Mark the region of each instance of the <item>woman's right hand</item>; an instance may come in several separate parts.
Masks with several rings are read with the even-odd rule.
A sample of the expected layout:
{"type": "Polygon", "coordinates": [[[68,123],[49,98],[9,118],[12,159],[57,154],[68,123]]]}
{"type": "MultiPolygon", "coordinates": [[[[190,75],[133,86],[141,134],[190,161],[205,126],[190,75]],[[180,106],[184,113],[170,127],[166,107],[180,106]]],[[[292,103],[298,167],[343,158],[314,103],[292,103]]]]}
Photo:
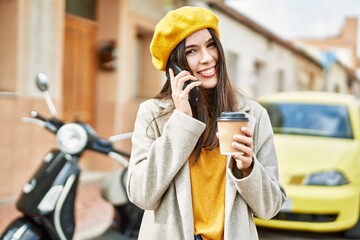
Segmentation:
{"type": "Polygon", "coordinates": [[[190,104],[188,100],[190,90],[197,86],[201,85],[201,82],[197,80],[197,78],[189,73],[189,72],[184,70],[179,73],[178,75],[174,76],[174,71],[170,68],[169,67],[170,80],[172,92],[172,96],[174,103],[176,109],[183,112],[188,115],[192,117],[192,112],[190,104]],[[183,89],[184,83],[190,80],[191,80],[195,81],[187,85],[185,89],[183,89]]]}

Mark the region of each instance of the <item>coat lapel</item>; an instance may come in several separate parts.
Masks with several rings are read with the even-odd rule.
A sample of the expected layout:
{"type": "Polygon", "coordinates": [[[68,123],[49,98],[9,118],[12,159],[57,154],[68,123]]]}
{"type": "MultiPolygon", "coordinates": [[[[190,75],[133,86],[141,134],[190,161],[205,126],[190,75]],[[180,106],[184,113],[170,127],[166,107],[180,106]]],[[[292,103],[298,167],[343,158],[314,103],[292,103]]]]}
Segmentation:
{"type": "MultiPolygon", "coordinates": [[[[176,176],[174,181],[175,183],[177,201],[179,206],[180,217],[184,232],[184,240],[194,240],[194,224],[192,204],[191,188],[190,177],[189,162],[187,161],[176,176]]],[[[160,109],[163,110],[167,108],[172,104],[173,104],[172,100],[166,100],[164,101],[160,101],[159,104],[160,109]]],[[[162,119],[165,123],[170,116],[168,115],[162,119]]],[[[164,127],[164,124],[161,124],[161,127],[164,127]]],[[[160,131],[162,132],[162,128],[160,131]]]]}
{"type": "MultiPolygon", "coordinates": [[[[232,179],[227,170],[226,177],[225,201],[225,211],[224,232],[224,239],[233,239],[234,237],[233,235],[234,233],[230,231],[231,225],[231,217],[235,200],[237,192],[237,190],[232,179]]],[[[249,119],[249,123],[248,127],[254,131],[254,129],[256,122],[256,118],[253,116],[249,114],[250,108],[250,106],[248,102],[242,99],[239,101],[243,104],[238,110],[238,111],[245,112],[246,115],[249,119]]],[[[231,157],[229,154],[227,157],[227,169],[232,169],[233,165],[233,161],[231,161],[231,157]]]]}
{"type": "MultiPolygon", "coordinates": [[[[230,239],[228,233],[229,235],[229,227],[231,214],[235,199],[237,191],[232,180],[231,179],[228,173],[226,171],[226,179],[225,198],[225,212],[224,231],[224,239],[230,239]]],[[[229,156],[231,155],[227,156],[227,165],[229,168],[229,164],[233,164],[230,162],[231,156],[229,156]]]]}

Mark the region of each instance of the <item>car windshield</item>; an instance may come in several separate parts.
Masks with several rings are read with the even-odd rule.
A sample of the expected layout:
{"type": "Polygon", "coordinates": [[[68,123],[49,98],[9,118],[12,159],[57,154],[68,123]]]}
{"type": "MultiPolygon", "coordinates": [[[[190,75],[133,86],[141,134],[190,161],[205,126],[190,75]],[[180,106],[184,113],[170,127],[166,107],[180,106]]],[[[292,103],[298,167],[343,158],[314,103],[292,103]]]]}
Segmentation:
{"type": "Polygon", "coordinates": [[[268,111],[273,128],[274,133],[289,134],[295,134],[317,136],[339,138],[353,138],[353,136],[349,118],[348,110],[345,106],[313,104],[291,103],[273,103],[269,104],[263,104],[268,111]]]}

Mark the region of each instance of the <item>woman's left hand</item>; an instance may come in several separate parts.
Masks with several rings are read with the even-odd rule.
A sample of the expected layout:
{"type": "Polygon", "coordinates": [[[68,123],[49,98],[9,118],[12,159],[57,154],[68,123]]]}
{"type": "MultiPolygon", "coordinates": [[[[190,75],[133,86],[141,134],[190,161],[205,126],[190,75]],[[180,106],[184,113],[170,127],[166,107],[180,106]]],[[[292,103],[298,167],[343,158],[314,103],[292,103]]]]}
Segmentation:
{"type": "Polygon", "coordinates": [[[244,135],[237,134],[233,136],[233,138],[232,147],[236,149],[240,152],[239,154],[235,154],[232,156],[236,162],[236,165],[238,169],[242,171],[242,172],[245,177],[249,175],[251,175],[250,174],[252,170],[254,153],[253,150],[253,138],[252,140],[253,132],[247,127],[242,127],[241,130],[244,134],[244,135]]]}

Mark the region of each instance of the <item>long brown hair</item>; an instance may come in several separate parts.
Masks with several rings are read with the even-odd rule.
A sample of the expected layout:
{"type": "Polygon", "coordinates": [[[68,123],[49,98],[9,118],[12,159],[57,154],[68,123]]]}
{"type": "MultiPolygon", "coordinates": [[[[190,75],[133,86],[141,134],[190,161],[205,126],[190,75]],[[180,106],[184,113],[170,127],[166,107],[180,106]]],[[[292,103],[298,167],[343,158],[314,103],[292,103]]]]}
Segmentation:
{"type": "MultiPolygon", "coordinates": [[[[215,43],[218,53],[218,59],[216,69],[218,80],[216,87],[210,90],[201,89],[199,100],[197,107],[192,107],[193,117],[206,124],[206,129],[200,137],[191,155],[191,159],[196,162],[200,156],[202,148],[209,150],[211,150],[218,146],[218,138],[216,137],[217,127],[216,119],[220,114],[221,112],[230,111],[236,111],[237,107],[237,93],[230,82],[227,71],[224,52],[220,41],[213,29],[208,29],[215,43]]],[[[172,52],[168,61],[173,61],[182,69],[188,70],[192,73],[186,59],[185,48],[185,39],[183,39],[172,52]]],[[[170,79],[168,78],[159,94],[154,98],[159,99],[172,99],[171,94],[171,90],[170,79]]],[[[165,110],[164,115],[174,109],[174,104],[170,108],[165,110]]]]}

